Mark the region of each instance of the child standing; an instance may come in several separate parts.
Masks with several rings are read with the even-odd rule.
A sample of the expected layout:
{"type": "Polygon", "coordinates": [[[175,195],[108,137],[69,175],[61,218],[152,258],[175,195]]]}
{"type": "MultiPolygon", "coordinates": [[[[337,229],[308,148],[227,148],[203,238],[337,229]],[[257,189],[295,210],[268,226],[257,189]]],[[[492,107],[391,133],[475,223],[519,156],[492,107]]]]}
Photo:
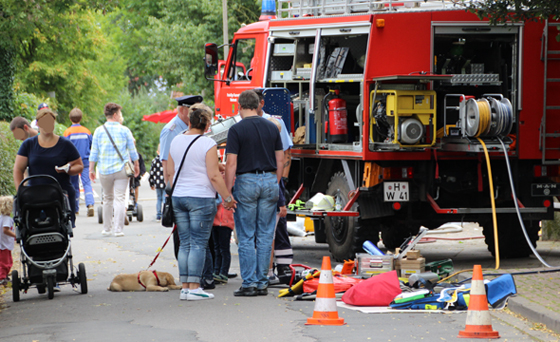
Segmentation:
{"type": "Polygon", "coordinates": [[[5,285],[8,281],[8,276],[13,264],[13,261],[11,253],[13,249],[16,236],[14,231],[13,220],[10,215],[13,209],[13,198],[10,196],[2,196],[0,199],[0,228],[1,226],[0,235],[0,285],[5,285]]]}
{"type": "Polygon", "coordinates": [[[230,243],[232,232],[235,226],[234,223],[233,211],[226,209],[222,204],[222,198],[217,198],[217,212],[213,223],[212,232],[212,239],[213,237],[215,255],[214,260],[214,272],[213,277],[215,282],[228,283],[228,276],[231,260],[230,243]]]}
{"type": "Polygon", "coordinates": [[[80,192],[79,182],[81,178],[84,191],[85,199],[87,210],[87,216],[90,217],[94,216],[94,198],[91,183],[89,176],[89,159],[92,142],[92,134],[87,128],[82,126],[80,123],[83,117],[82,111],[78,108],[74,108],[69,112],[69,117],[72,122],[72,125],[64,131],[64,137],[68,138],[76,147],[81,157],[84,166],[81,174],[69,177],[76,191],[76,215],[78,215],[79,208],[80,192]]]}
{"type": "Polygon", "coordinates": [[[160,149],[159,144],[158,146],[157,155],[152,161],[150,169],[149,182],[150,186],[152,190],[156,190],[157,194],[156,213],[156,221],[160,223],[162,216],[162,207],[165,194],[165,184],[163,172],[163,168],[159,153],[160,149]]]}

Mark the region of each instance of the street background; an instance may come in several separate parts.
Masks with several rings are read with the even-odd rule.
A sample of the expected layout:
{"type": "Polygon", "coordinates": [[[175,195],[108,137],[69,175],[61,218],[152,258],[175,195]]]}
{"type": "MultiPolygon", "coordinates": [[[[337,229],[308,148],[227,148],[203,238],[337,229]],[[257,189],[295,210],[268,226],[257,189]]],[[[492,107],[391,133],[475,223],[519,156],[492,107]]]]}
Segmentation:
{"type": "MultiPolygon", "coordinates": [[[[234,297],[233,292],[242,284],[239,277],[231,279],[227,285],[216,285],[214,300],[192,302],[179,300],[179,291],[160,292],[108,292],[107,288],[114,276],[123,273],[135,273],[146,269],[171,231],[154,221],[156,197],[147,182],[143,182],[139,195],[144,214],[144,222],[137,222],[136,218],[124,229],[125,237],[105,237],[101,235],[102,225],[97,222],[97,214],[93,217],[86,217],[83,202],[72,242],[74,265],[82,262],[86,265],[89,291],[85,296],[64,285],[52,301],[32,288],[27,294],[21,293],[21,301],[13,304],[10,291],[4,297],[5,304],[0,315],[0,341],[161,341],[175,339],[190,341],[407,341],[466,341],[457,337],[459,331],[465,328],[466,313],[410,313],[366,314],[353,310],[339,308],[338,313],[347,323],[343,326],[305,326],[306,319],[313,315],[314,301],[295,301],[291,298],[277,298],[279,287],[271,287],[268,296],[250,297],[234,297]]],[[[461,240],[437,240],[417,245],[427,262],[452,258],[455,270],[472,269],[474,264],[481,264],[485,272],[495,267],[493,258],[487,250],[483,238],[465,239],[482,235],[481,229],[475,224],[467,224],[461,233],[444,235],[461,240]]],[[[507,310],[491,311],[493,328],[500,333],[503,341],[560,341],[559,337],[545,330],[541,324],[537,324],[507,310]]],[[[558,280],[551,274],[541,275],[515,276],[519,294],[516,298],[539,304],[543,302],[543,296],[549,296],[550,312],[558,314],[558,280]]],[[[313,236],[292,238],[295,257],[294,262],[320,268],[322,257],[329,255],[327,244],[315,244],[313,236]]],[[[171,272],[179,283],[177,266],[171,241],[163,251],[152,269],[171,272]]],[[[537,259],[532,257],[528,259],[501,260],[500,272],[542,268],[537,259]]],[[[550,265],[560,265],[560,242],[539,242],[538,250],[550,265]]],[[[230,272],[240,273],[236,246],[232,243],[232,263],[230,272]]],[[[97,194],[101,194],[99,181],[93,185],[97,194]]],[[[101,200],[96,196],[96,208],[101,200]]]]}

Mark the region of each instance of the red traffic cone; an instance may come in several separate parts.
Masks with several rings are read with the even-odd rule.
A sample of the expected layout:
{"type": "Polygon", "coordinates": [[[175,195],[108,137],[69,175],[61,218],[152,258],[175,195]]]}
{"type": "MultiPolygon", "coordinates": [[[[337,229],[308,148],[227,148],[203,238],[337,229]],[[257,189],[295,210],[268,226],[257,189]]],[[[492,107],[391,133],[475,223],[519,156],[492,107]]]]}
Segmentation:
{"type": "Polygon", "coordinates": [[[491,318],[488,309],[488,304],[483,279],[481,265],[474,265],[468,310],[465,330],[459,332],[458,338],[474,338],[495,339],[500,337],[498,331],[493,331],[491,323],[491,318]]]}
{"type": "Polygon", "coordinates": [[[326,255],[323,259],[321,271],[314,308],[313,317],[308,318],[306,325],[344,325],[345,323],[343,318],[339,318],[338,315],[333,280],[330,258],[326,255]]]}

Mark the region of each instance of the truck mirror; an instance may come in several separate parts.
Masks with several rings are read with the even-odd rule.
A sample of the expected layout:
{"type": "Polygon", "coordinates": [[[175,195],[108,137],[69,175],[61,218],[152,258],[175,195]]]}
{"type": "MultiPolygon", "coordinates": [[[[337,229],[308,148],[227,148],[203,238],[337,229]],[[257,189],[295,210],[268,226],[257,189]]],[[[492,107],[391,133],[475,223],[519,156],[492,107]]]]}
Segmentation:
{"type": "Polygon", "coordinates": [[[214,78],[217,73],[218,69],[218,49],[216,43],[206,43],[205,46],[205,55],[204,59],[205,63],[205,76],[208,78],[214,78]]]}

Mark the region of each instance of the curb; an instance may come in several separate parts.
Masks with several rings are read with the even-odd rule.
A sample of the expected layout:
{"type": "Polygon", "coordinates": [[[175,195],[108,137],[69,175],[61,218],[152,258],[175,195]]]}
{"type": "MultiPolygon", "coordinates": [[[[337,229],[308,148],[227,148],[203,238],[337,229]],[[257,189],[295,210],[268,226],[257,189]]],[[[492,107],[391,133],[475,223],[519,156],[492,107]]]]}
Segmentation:
{"type": "Polygon", "coordinates": [[[556,333],[560,333],[560,314],[553,311],[547,309],[524,298],[518,295],[509,299],[507,306],[511,311],[521,315],[532,321],[545,324],[547,328],[555,332],[556,333]]]}

